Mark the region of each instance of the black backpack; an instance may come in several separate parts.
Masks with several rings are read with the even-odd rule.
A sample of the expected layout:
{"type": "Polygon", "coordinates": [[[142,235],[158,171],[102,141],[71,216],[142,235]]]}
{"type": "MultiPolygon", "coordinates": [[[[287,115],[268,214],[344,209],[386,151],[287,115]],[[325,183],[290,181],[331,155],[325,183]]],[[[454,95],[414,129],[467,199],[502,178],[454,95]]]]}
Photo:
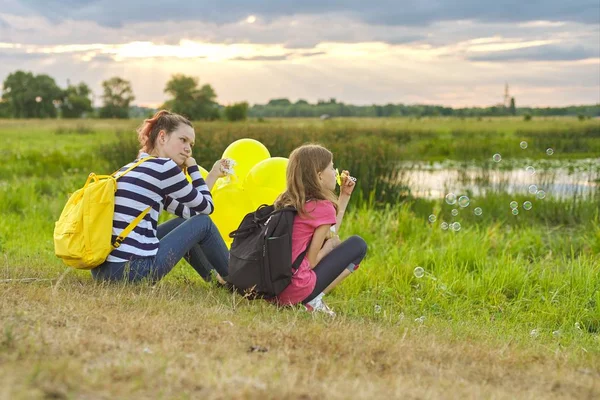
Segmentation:
{"type": "Polygon", "coordinates": [[[257,210],[246,215],[236,231],[232,231],[229,235],[233,240],[230,250],[229,261],[229,273],[226,280],[231,289],[250,298],[273,298],[283,291],[290,283],[292,275],[298,268],[305,256],[306,250],[298,256],[296,260],[292,263],[292,231],[294,218],[297,213],[296,209],[290,206],[276,211],[273,205],[261,205],[257,210]]]}

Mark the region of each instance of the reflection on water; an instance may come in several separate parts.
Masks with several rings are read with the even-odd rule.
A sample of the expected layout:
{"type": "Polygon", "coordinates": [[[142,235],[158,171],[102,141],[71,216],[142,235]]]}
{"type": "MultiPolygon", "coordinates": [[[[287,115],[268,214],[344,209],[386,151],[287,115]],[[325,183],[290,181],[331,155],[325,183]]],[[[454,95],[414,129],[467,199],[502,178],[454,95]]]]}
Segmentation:
{"type": "Polygon", "coordinates": [[[412,196],[430,198],[443,198],[448,192],[459,193],[470,193],[477,196],[492,192],[504,192],[514,194],[533,194],[532,190],[544,190],[548,196],[559,198],[575,197],[589,200],[600,197],[600,158],[572,161],[542,161],[526,160],[511,164],[499,164],[482,166],[472,165],[462,165],[455,163],[436,163],[432,164],[418,163],[402,163],[398,177],[398,181],[409,188],[412,196]]]}

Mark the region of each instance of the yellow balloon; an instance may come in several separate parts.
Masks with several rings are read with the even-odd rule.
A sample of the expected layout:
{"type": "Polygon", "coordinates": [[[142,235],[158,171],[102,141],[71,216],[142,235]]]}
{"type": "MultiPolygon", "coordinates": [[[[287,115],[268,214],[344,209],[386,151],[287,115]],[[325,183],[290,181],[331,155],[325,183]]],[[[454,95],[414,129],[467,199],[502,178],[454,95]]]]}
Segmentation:
{"type": "Polygon", "coordinates": [[[217,179],[215,183],[214,188],[213,190],[217,190],[225,186],[229,185],[234,184],[234,185],[239,184],[239,179],[234,175],[227,175],[229,176],[222,177],[217,179]]]}
{"type": "Polygon", "coordinates": [[[279,195],[286,190],[286,171],[289,159],[281,157],[273,157],[262,161],[255,165],[249,172],[244,183],[244,191],[252,203],[254,208],[258,208],[261,204],[272,204],[279,195]]]}
{"type": "Polygon", "coordinates": [[[251,203],[244,194],[242,188],[236,184],[231,184],[215,189],[212,194],[215,209],[211,216],[211,218],[217,227],[228,248],[233,240],[229,237],[229,233],[237,229],[243,218],[248,213],[253,211],[251,203]]]}
{"type": "Polygon", "coordinates": [[[208,171],[202,167],[200,165],[199,167],[201,175],[204,178],[202,179],[206,179],[206,178],[209,173],[209,171],[208,171]]]}
{"type": "Polygon", "coordinates": [[[246,177],[246,176],[252,167],[261,161],[270,157],[270,154],[268,150],[263,144],[256,140],[247,138],[237,140],[229,145],[225,150],[221,158],[228,158],[234,160],[237,164],[232,168],[239,181],[242,185],[246,177]]]}

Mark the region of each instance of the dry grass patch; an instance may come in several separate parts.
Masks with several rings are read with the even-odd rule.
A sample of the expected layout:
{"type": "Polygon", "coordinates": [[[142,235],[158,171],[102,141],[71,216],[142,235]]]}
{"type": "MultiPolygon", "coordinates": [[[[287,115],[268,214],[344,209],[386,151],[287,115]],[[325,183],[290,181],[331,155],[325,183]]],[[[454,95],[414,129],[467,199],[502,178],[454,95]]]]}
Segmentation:
{"type": "Polygon", "coordinates": [[[162,284],[153,289],[147,286],[98,285],[68,275],[57,287],[56,281],[3,283],[0,310],[2,337],[0,348],[0,398],[194,398],[217,399],[244,398],[288,399],[348,398],[596,398],[600,396],[600,376],[597,355],[573,359],[563,354],[549,352],[542,346],[528,348],[484,334],[480,337],[433,322],[420,325],[410,321],[394,324],[341,316],[333,320],[296,309],[279,310],[263,302],[249,302],[215,287],[193,284],[162,284]]]}

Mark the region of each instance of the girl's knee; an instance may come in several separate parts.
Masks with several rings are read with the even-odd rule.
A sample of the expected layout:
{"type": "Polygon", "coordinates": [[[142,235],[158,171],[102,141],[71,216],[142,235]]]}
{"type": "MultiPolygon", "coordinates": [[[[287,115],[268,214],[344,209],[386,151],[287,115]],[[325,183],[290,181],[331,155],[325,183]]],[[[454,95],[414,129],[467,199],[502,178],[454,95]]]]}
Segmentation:
{"type": "Polygon", "coordinates": [[[346,240],[356,252],[362,256],[366,255],[367,249],[367,244],[364,239],[357,235],[353,235],[346,240]]]}
{"type": "Polygon", "coordinates": [[[193,221],[194,226],[209,233],[213,226],[216,228],[211,218],[206,214],[197,214],[189,219],[189,221],[193,221]]]}

